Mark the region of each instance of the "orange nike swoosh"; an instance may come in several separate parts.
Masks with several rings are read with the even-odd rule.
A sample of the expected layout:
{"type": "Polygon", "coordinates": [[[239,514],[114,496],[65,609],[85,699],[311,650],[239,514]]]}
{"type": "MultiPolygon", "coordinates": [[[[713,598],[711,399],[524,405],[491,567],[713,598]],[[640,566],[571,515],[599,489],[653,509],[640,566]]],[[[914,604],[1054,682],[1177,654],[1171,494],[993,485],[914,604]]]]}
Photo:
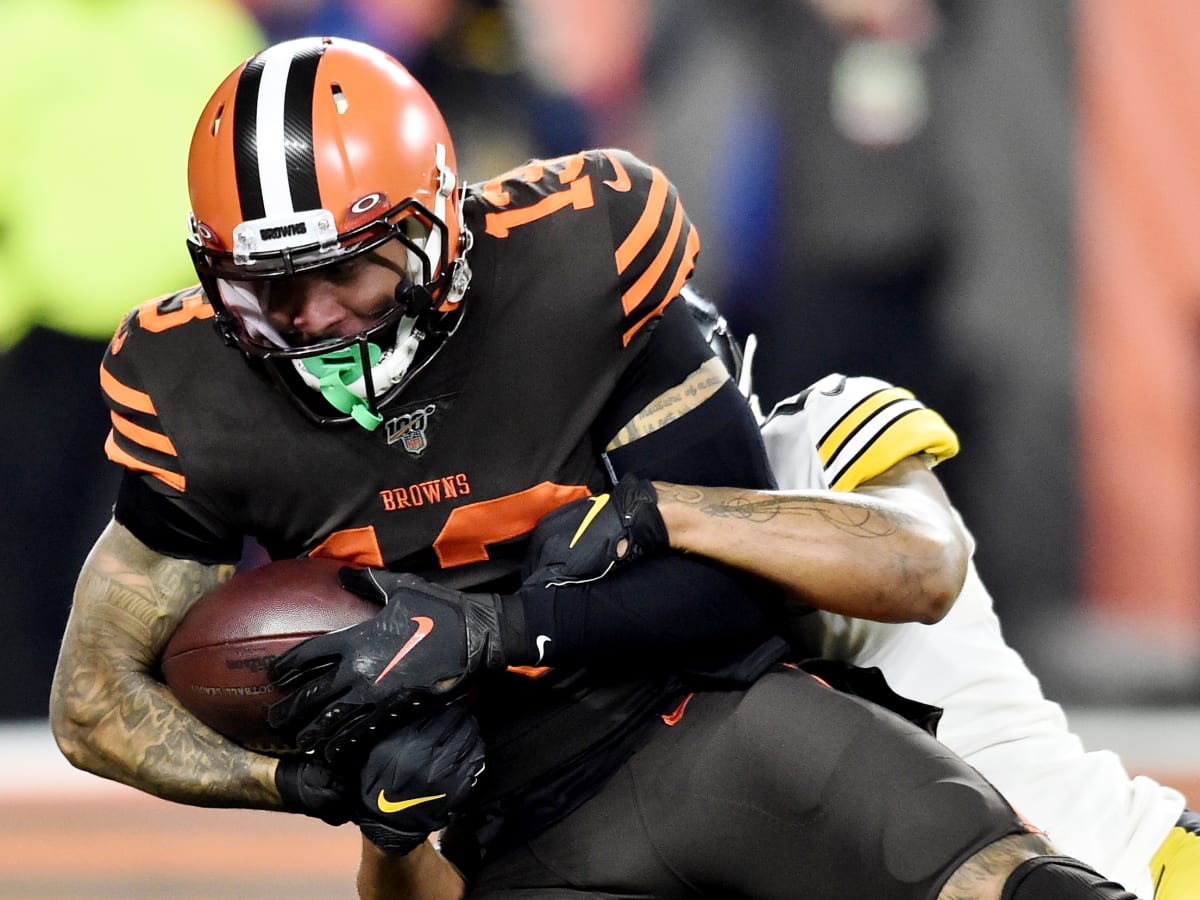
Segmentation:
{"type": "Polygon", "coordinates": [[[427,636],[431,633],[435,625],[431,618],[423,616],[413,616],[412,620],[417,624],[417,630],[400,649],[379,674],[374,683],[378,684],[391,670],[427,636]]]}
{"type": "Polygon", "coordinates": [[[592,496],[588,498],[592,505],[578,527],[569,544],[569,548],[574,548],[577,542],[595,518],[607,504],[610,498],[610,494],[603,494],[592,496]]]}
{"type": "Polygon", "coordinates": [[[413,798],[397,801],[391,801],[386,798],[385,789],[380,789],[377,799],[377,805],[380,811],[389,814],[399,812],[417,805],[446,797],[446,793],[413,798]]]}
{"type": "Polygon", "coordinates": [[[670,713],[661,715],[661,718],[667,726],[673,726],[678,724],[682,719],[688,705],[694,696],[694,693],[688,693],[681,701],[675,710],[670,713]]]}
{"type": "Polygon", "coordinates": [[[612,165],[616,172],[617,176],[615,179],[605,180],[604,184],[619,192],[628,192],[631,188],[631,180],[626,170],[616,158],[609,151],[604,151],[604,154],[612,165]]]}

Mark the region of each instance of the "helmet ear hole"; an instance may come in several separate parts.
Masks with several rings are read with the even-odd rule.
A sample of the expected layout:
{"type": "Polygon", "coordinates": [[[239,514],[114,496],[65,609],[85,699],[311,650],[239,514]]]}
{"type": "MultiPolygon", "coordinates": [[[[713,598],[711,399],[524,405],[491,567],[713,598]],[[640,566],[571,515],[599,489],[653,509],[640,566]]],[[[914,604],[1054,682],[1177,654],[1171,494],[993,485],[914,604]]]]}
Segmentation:
{"type": "Polygon", "coordinates": [[[331,84],[331,92],[335,108],[339,115],[344,115],[347,111],[349,107],[349,102],[340,84],[336,82],[331,84]]]}

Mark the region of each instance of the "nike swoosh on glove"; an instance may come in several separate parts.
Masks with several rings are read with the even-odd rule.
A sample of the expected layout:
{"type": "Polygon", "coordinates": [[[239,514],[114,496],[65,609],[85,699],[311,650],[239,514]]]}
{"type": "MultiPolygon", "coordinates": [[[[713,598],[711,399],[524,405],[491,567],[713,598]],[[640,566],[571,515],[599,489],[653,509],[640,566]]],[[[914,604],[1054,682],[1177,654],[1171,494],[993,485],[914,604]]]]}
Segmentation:
{"type": "Polygon", "coordinates": [[[293,738],[301,750],[318,752],[332,762],[367,744],[367,738],[416,717],[423,703],[447,701],[459,693],[468,675],[481,668],[502,668],[505,664],[502,647],[500,598],[493,594],[470,594],[435,585],[419,577],[377,569],[341,568],[338,577],[345,588],[385,607],[368,621],[305,640],[275,659],[269,671],[271,682],[286,696],[271,706],[267,718],[272,727],[293,738]]]}
{"type": "Polygon", "coordinates": [[[610,493],[597,495],[569,503],[543,517],[534,530],[526,564],[526,583],[567,584],[589,581],[603,576],[614,567],[670,548],[668,534],[657,504],[657,492],[650,481],[627,473],[618,482],[610,493]]]}
{"type": "Polygon", "coordinates": [[[360,798],[354,817],[366,838],[389,854],[403,855],[422,844],[430,834],[445,828],[469,795],[484,767],[484,746],[474,719],[461,699],[391,733],[372,748],[362,768],[360,798]]]}

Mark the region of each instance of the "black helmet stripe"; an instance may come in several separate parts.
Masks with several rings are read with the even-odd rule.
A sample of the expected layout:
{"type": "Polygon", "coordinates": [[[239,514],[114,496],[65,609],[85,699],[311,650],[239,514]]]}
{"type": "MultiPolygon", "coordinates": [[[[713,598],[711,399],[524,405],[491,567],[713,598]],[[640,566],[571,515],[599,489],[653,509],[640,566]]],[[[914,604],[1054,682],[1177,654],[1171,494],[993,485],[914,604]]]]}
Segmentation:
{"type": "Polygon", "coordinates": [[[251,60],[240,78],[235,101],[235,170],[243,219],[250,220],[321,208],[312,133],[313,97],[317,68],[325,47],[323,42],[303,40],[276,45],[251,60]]]}
{"type": "Polygon", "coordinates": [[[285,91],[283,129],[288,177],[294,210],[310,210],[322,208],[316,173],[316,163],[313,145],[313,123],[312,119],[316,73],[324,48],[323,44],[315,44],[297,54],[290,68],[285,91]]]}
{"type": "Polygon", "coordinates": [[[259,178],[256,131],[257,103],[264,63],[261,55],[248,62],[239,80],[235,97],[233,131],[236,181],[243,220],[261,219],[265,214],[264,203],[259,178]]]}

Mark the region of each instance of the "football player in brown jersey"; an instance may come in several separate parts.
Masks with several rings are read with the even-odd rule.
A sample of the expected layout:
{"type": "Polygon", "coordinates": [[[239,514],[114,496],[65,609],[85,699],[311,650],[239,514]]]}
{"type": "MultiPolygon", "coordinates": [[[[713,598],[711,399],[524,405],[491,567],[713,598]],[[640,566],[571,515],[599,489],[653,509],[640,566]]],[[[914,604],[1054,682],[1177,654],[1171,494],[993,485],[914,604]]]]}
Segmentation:
{"type": "Polygon", "coordinates": [[[195,128],[187,172],[193,213],[189,246],[201,285],[137,307],[119,326],[100,373],[114,423],[106,451],[125,471],[112,518],[82,570],[53,685],[50,720],[60,746],[73,764],[181,803],[285,809],[364,826],[363,894],[457,896],[464,887],[425,841],[410,841],[405,808],[363,802],[357,782],[414,783],[372,751],[419,732],[430,708],[466,696],[487,752],[487,767],[448,832],[479,896],[653,895],[657,896],[1128,897],[1084,867],[1053,855],[990,785],[913,723],[779,663],[787,648],[773,633],[771,589],[697,557],[662,555],[587,585],[520,578],[534,524],[567,501],[600,494],[623,474],[689,484],[769,487],[772,483],[753,414],[676,299],[694,264],[699,240],[664,174],[623,151],[597,150],[526,165],[481,184],[461,184],[450,137],[435,105],[401,65],[375,48],[339,39],[303,39],[273,46],[239,65],[217,89],[195,128]],[[346,561],[345,585],[387,601],[372,621],[306,642],[277,661],[273,674],[289,693],[272,718],[312,753],[275,758],[256,755],[198,724],[155,677],[156,660],[174,625],[198,596],[231,574],[249,535],[276,558],[312,554],[346,561]],[[699,790],[702,815],[676,816],[675,801],[699,790]]]}

